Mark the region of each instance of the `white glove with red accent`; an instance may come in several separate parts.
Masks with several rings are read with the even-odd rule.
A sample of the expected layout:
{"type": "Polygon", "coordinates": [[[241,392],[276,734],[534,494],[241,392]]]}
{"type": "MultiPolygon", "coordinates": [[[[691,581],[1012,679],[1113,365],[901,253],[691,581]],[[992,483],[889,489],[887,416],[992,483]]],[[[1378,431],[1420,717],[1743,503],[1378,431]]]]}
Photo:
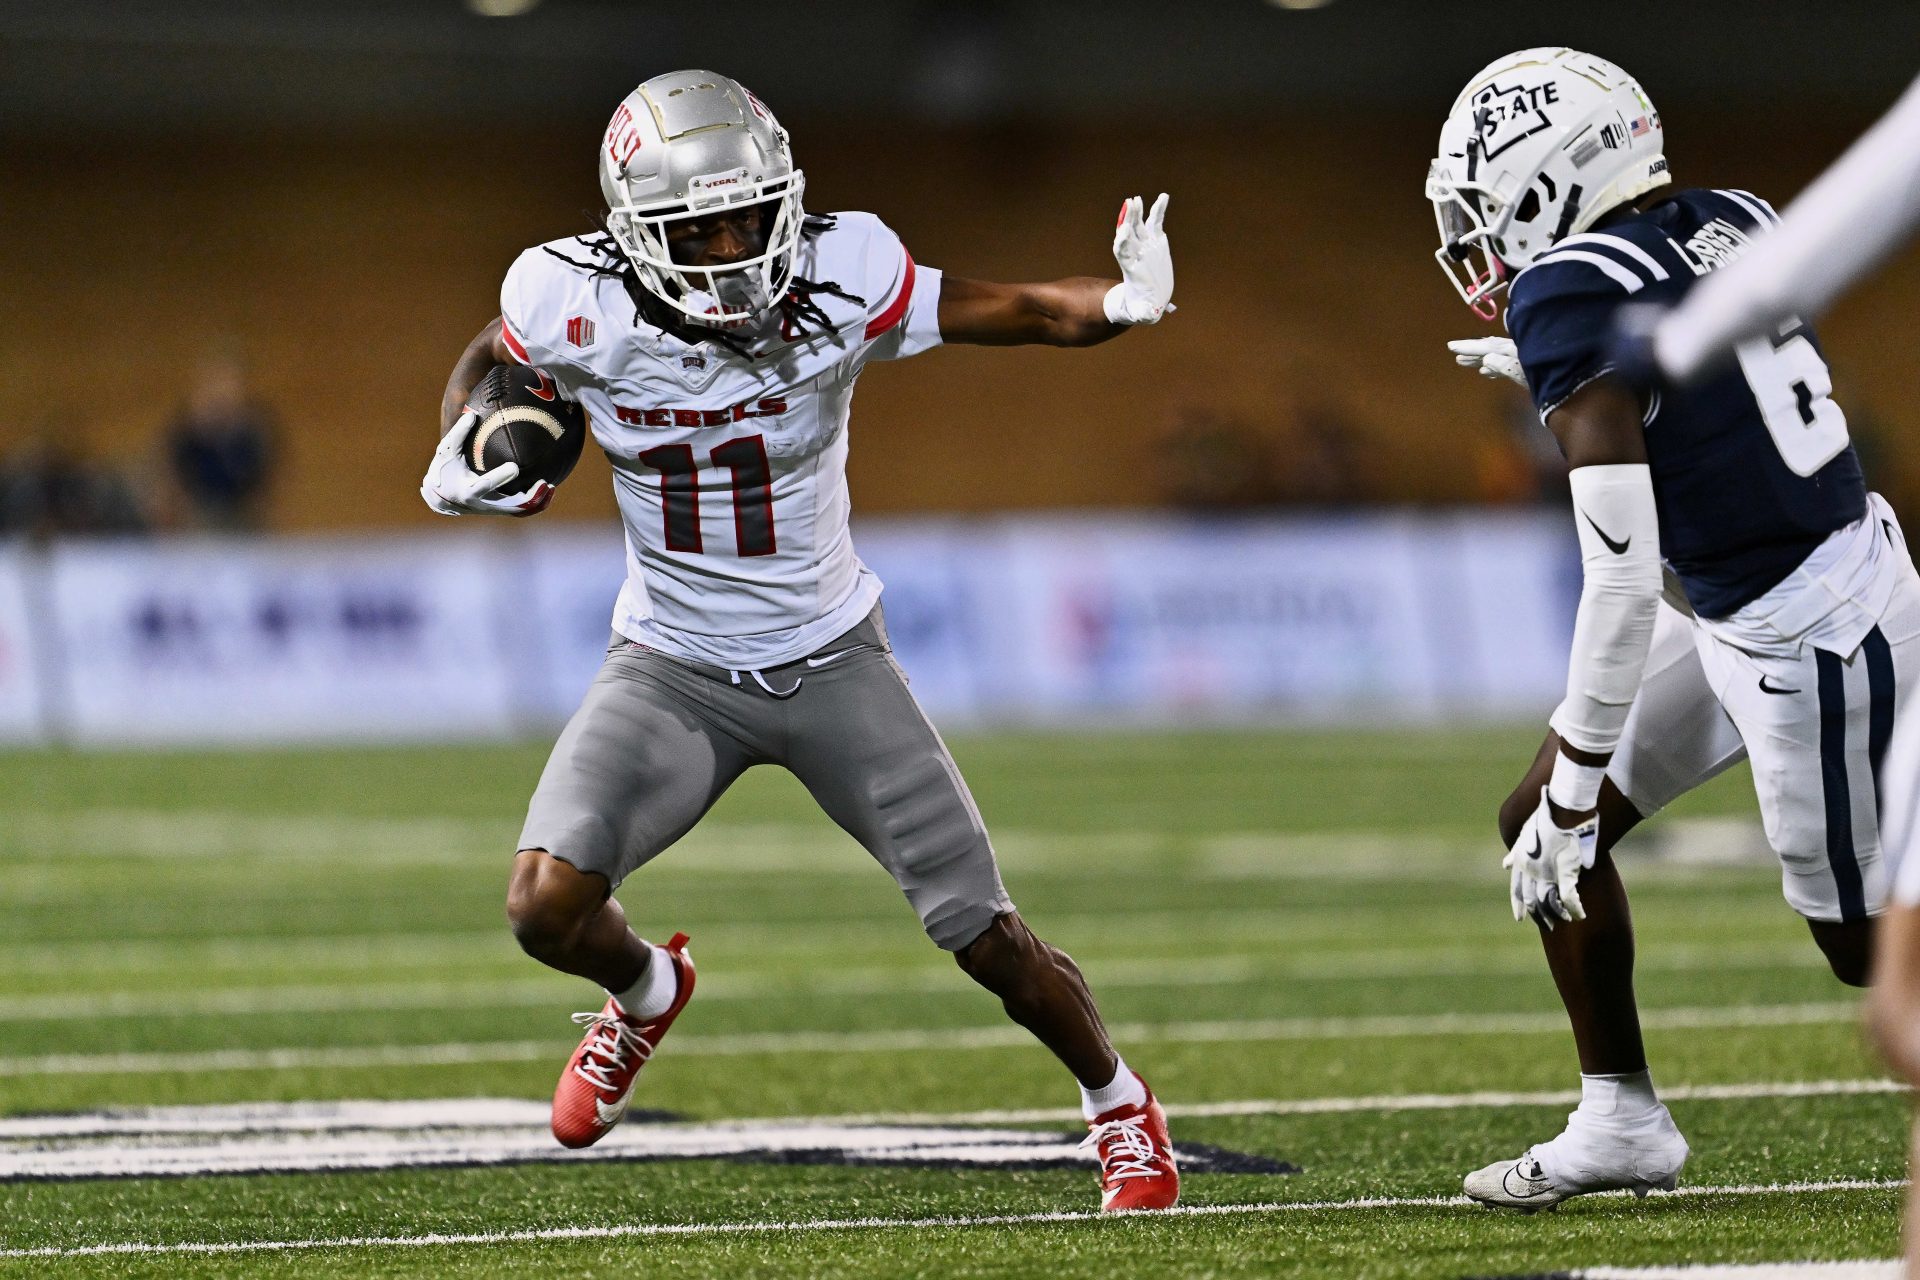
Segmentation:
{"type": "Polygon", "coordinates": [[[1556,917],[1567,922],[1586,918],[1577,887],[1579,873],[1594,866],[1597,850],[1597,816],[1587,818],[1571,830],[1559,827],[1549,807],[1546,787],[1542,788],[1540,804],[1530,817],[1501,865],[1511,870],[1510,901],[1516,922],[1529,915],[1551,931],[1556,917]]]}
{"type": "Polygon", "coordinates": [[[496,492],[519,476],[519,464],[508,462],[483,474],[475,472],[465,458],[463,444],[480,418],[477,412],[469,407],[439,443],[421,485],[420,493],[427,506],[440,515],[493,514],[522,517],[540,513],[549,505],[555,487],[542,480],[527,490],[509,495],[496,492]]]}
{"type": "Polygon", "coordinates": [[[1163,228],[1169,197],[1163,192],[1143,217],[1143,198],[1131,197],[1122,205],[1112,248],[1122,273],[1122,282],[1112,287],[1104,297],[1104,313],[1109,322],[1121,325],[1153,324],[1176,308],[1170,301],[1175,282],[1169,244],[1163,228]]]}
{"type": "Polygon", "coordinates": [[[1525,375],[1517,355],[1516,345],[1510,338],[1494,337],[1451,341],[1447,345],[1455,355],[1456,363],[1463,367],[1474,369],[1484,377],[1509,380],[1523,387],[1527,385],[1525,375]]]}

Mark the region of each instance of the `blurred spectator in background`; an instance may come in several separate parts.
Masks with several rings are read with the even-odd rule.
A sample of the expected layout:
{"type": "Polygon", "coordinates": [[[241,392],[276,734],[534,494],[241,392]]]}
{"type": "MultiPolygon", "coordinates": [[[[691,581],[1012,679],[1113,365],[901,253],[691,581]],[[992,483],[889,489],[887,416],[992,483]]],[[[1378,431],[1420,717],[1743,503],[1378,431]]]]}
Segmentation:
{"type": "Polygon", "coordinates": [[[1327,508],[1352,507],[1364,501],[1366,488],[1360,456],[1361,430],[1346,410],[1330,403],[1309,403],[1297,413],[1291,437],[1281,455],[1280,500],[1294,505],[1327,508]]]}
{"type": "Polygon", "coordinates": [[[1177,409],[1172,425],[1161,435],[1158,446],[1164,500],[1174,507],[1191,512],[1223,511],[1270,505],[1278,500],[1270,441],[1248,424],[1227,418],[1214,409],[1190,404],[1177,409]]]}
{"type": "Polygon", "coordinates": [[[1309,403],[1296,412],[1289,428],[1273,424],[1263,429],[1200,405],[1182,406],[1158,443],[1164,500],[1179,509],[1198,512],[1293,506],[1329,508],[1351,507],[1366,500],[1366,486],[1361,459],[1361,432],[1344,409],[1325,403],[1309,403]]]}
{"type": "Polygon", "coordinates": [[[185,406],[166,430],[163,445],[167,469],[184,502],[189,522],[219,530],[257,529],[272,467],[276,420],[271,411],[250,393],[243,364],[228,354],[207,359],[198,369],[185,406]]]}
{"type": "Polygon", "coordinates": [[[0,536],[47,537],[73,535],[128,535],[148,532],[149,521],[124,478],[113,469],[88,461],[70,442],[58,424],[47,421],[34,432],[27,443],[0,456],[0,536]]]}

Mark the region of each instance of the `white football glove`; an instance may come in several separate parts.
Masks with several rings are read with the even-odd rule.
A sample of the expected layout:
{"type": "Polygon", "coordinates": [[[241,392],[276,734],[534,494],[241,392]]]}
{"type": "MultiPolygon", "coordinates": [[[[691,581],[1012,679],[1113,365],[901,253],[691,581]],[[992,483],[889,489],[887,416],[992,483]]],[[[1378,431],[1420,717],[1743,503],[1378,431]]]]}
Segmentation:
{"type": "Polygon", "coordinates": [[[1510,901],[1516,922],[1530,915],[1550,931],[1555,920],[1576,921],[1586,918],[1576,885],[1581,872],[1594,866],[1597,849],[1598,817],[1589,817],[1571,830],[1558,827],[1549,808],[1546,790],[1543,786],[1539,805],[1527,822],[1501,865],[1511,870],[1510,901]]]}
{"type": "Polygon", "coordinates": [[[1163,192],[1143,218],[1143,200],[1133,196],[1122,205],[1112,248],[1124,279],[1105,294],[1104,313],[1109,322],[1121,325],[1153,324],[1176,308],[1170,301],[1175,282],[1169,243],[1162,227],[1169,197],[1163,192]]]}
{"type": "Polygon", "coordinates": [[[431,509],[441,515],[494,514],[522,517],[539,513],[549,505],[555,487],[544,481],[513,495],[496,492],[519,476],[519,464],[508,462],[483,474],[475,472],[465,458],[463,444],[480,417],[478,413],[469,407],[438,444],[420,488],[422,498],[431,509]]]}
{"type": "Polygon", "coordinates": [[[1460,366],[1477,370],[1482,376],[1495,379],[1505,378],[1526,388],[1527,382],[1514,343],[1510,338],[1493,337],[1450,341],[1448,346],[1460,366]]]}

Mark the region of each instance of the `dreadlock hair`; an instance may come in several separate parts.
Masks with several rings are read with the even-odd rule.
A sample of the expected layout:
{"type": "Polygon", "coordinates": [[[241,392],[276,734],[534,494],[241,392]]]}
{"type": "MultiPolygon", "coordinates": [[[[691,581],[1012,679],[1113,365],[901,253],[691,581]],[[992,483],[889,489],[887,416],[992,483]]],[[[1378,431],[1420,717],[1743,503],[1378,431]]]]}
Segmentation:
{"type": "MultiPolygon", "coordinates": [[[[635,321],[652,325],[691,345],[711,340],[744,359],[756,358],[743,340],[722,329],[696,328],[641,285],[636,271],[607,226],[605,211],[587,215],[598,230],[596,235],[576,237],[591,258],[585,262],[543,245],[544,252],[592,276],[619,280],[635,307],[635,321]]],[[[842,289],[835,281],[813,282],[795,275],[789,282],[788,290],[777,305],[784,330],[805,336],[809,322],[822,331],[831,329],[831,321],[814,297],[824,293],[865,307],[865,299],[842,289]]],[[[810,239],[836,227],[838,221],[829,215],[804,215],[802,236],[810,239]]]]}

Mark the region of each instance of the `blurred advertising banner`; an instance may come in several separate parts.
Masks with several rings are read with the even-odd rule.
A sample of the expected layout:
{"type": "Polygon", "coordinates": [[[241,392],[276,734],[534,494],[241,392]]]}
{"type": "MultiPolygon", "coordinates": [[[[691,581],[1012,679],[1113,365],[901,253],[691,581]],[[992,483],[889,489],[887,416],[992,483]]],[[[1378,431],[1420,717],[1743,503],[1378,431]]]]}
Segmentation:
{"type": "MultiPolygon", "coordinates": [[[[1465,513],[1203,520],[1098,514],[859,522],[854,533],[863,558],[883,578],[889,631],[916,693],[933,716],[954,724],[1178,724],[1543,718],[1558,699],[1580,573],[1564,515],[1465,513]]],[[[0,739],[58,738],[85,744],[462,738],[546,732],[572,712],[600,663],[626,559],[618,529],[555,524],[535,529],[366,538],[66,543],[34,556],[0,553],[0,739]]]]}
{"type": "Polygon", "coordinates": [[[619,528],[575,525],[536,529],[519,541],[522,555],[515,592],[519,606],[506,621],[510,631],[509,646],[521,677],[516,682],[516,703],[524,720],[546,724],[565,720],[578,705],[601,664],[609,643],[614,602],[626,575],[625,547],[619,528]]]}
{"type": "Polygon", "coordinates": [[[64,679],[59,732],[82,744],[234,742],[502,736],[513,729],[511,692],[497,618],[511,603],[487,540],[445,536],[371,539],[126,542],[75,543],[57,547],[47,561],[55,645],[64,679]]]}
{"type": "Polygon", "coordinates": [[[43,580],[36,557],[0,546],[0,743],[39,741],[47,734],[44,655],[39,651],[34,594],[43,580]]]}
{"type": "MultiPolygon", "coordinates": [[[[1572,603],[1559,582],[1569,546],[1560,521],[1378,515],[1303,519],[1245,518],[1196,520],[1090,515],[1006,519],[947,529],[943,542],[899,562],[914,565],[925,608],[943,621],[941,669],[973,661],[971,699],[946,703],[946,680],[922,690],[931,711],[1030,722],[1118,719],[1151,723],[1364,719],[1396,721],[1545,714],[1563,685],[1572,603]]],[[[862,551],[887,583],[890,622],[899,573],[888,565],[899,535],[883,525],[859,530],[862,551]]],[[[894,628],[903,665],[917,677],[923,658],[915,631],[894,628]]]]}

